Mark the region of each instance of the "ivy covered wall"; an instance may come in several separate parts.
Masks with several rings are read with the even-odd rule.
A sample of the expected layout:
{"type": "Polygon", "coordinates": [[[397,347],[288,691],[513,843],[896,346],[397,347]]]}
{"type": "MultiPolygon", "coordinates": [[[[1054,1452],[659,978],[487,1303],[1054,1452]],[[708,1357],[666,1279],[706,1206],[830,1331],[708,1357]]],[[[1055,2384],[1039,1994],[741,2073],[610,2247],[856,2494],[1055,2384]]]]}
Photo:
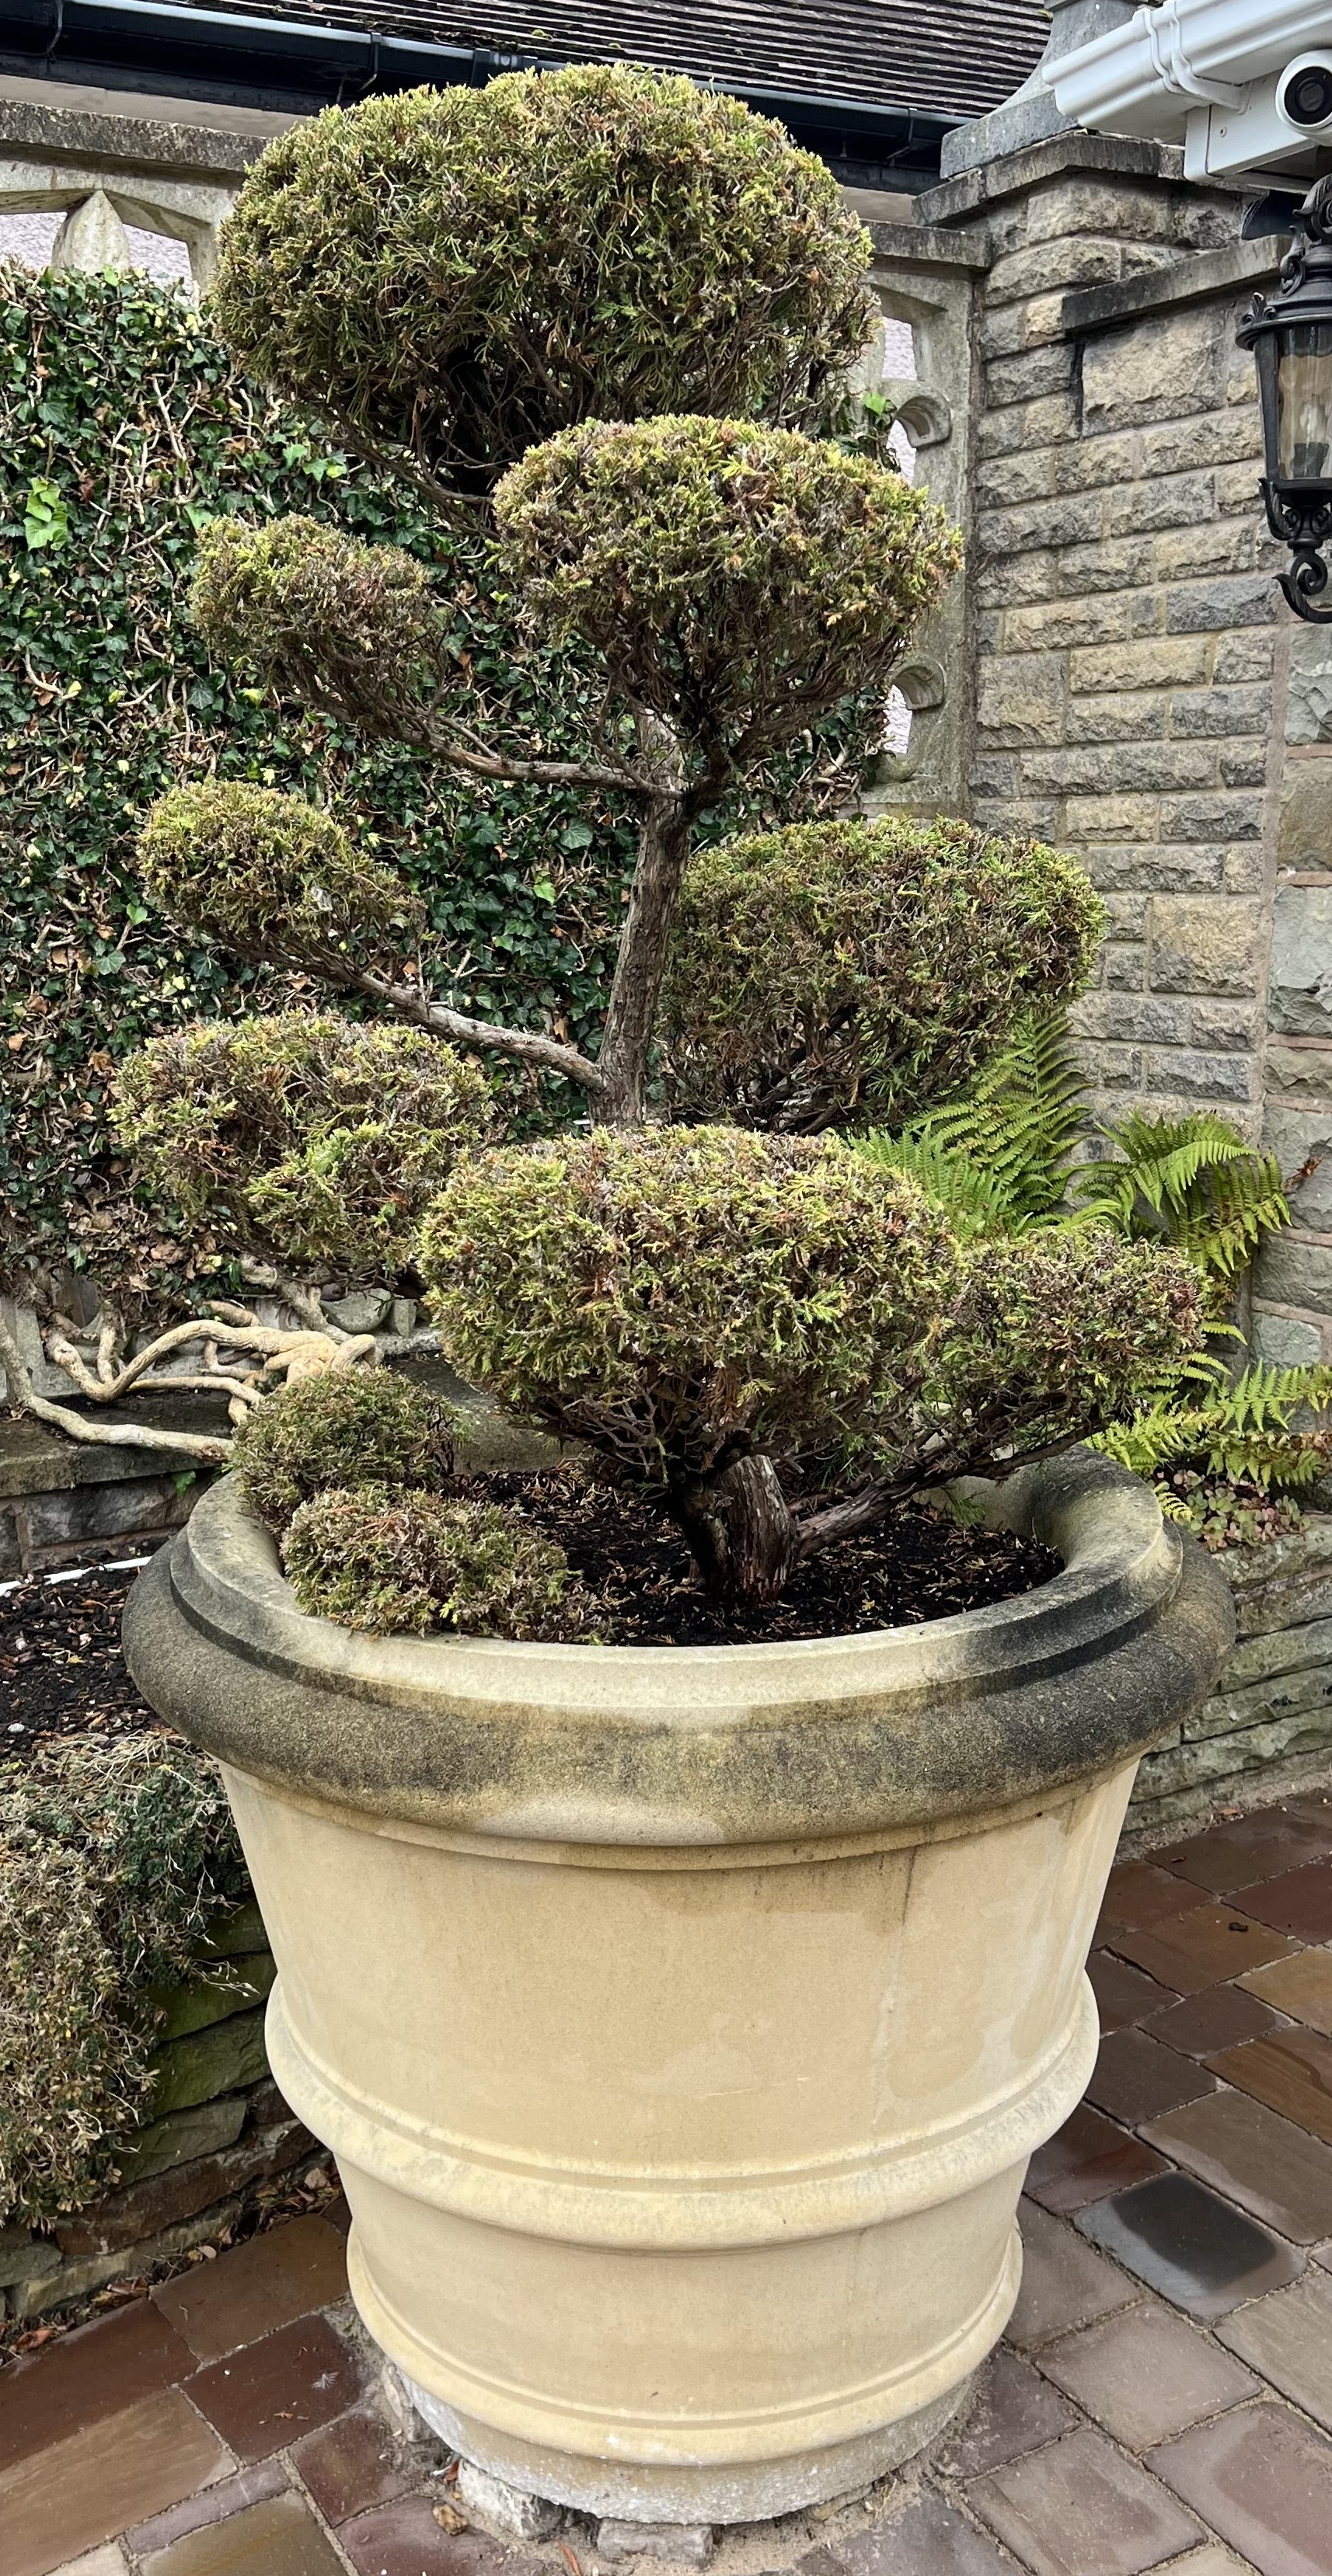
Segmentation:
{"type": "Polygon", "coordinates": [[[239,380],[195,309],[140,275],[91,277],[0,268],[0,1261],[109,1268],[133,1294],[165,1291],[211,1252],[153,1239],[152,1225],[126,1227],[120,1174],[107,1137],[107,1090],[116,1060],[153,1030],[202,1015],[243,1013],[276,987],[183,938],[148,905],[133,865],[133,834],[149,803],[175,778],[216,770],[314,794],[390,850],[425,897],[454,979],[446,995],[485,1014],[549,1024],[585,1046],[594,1033],[632,840],[619,816],[547,792],[459,784],[410,752],[362,745],[325,716],[278,710],[240,674],[213,668],[187,621],[185,601],[199,524],[216,513],[329,515],[369,539],[392,539],[435,563],[458,608],[463,640],[505,696],[539,698],[550,741],[552,702],[576,731],[579,672],[515,647],[469,589],[467,550],[447,547],[396,485],[314,441],[304,425],[239,380]]]}

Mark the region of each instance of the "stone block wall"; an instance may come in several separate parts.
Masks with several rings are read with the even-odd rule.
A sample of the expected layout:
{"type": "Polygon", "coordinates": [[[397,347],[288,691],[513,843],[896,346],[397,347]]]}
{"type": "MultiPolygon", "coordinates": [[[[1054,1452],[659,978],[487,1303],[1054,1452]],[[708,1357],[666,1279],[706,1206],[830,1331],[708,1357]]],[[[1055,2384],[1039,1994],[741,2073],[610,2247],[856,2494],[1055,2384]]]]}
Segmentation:
{"type": "Polygon", "coordinates": [[[30,1573],[144,1554],[182,1524],[209,1475],[174,1472],[160,1451],[76,1444],[30,1420],[0,1420],[0,1582],[17,1580],[30,1573]]]}
{"type": "Polygon", "coordinates": [[[1267,1003],[1265,1140],[1287,1175],[1306,1174],[1291,1197],[1293,1229],[1264,1246],[1254,1275],[1257,1331],[1265,1357],[1290,1364],[1332,1358],[1332,632],[1294,624],[1288,638],[1288,667],[1284,706],[1284,746],[1267,1003]]]}
{"type": "Polygon", "coordinates": [[[1324,1776],[1332,1759],[1332,1515],[1316,1514],[1301,1533],[1255,1548],[1224,1551],[1217,1560],[1233,1585],[1237,1614],[1237,1644],[1217,1690],[1202,1708],[1141,1764],[1125,1828],[1131,1833],[1174,1828],[1246,1795],[1265,1772],[1279,1772],[1282,1782],[1324,1776]]]}
{"type": "Polygon", "coordinates": [[[237,2222],[257,2188],[323,2151],[282,2099],[269,2074],[263,2035],[263,1999],[273,1982],[274,1968],[258,1907],[253,1902],[238,1908],[209,1948],[198,1979],[154,1996],[161,2030],[143,2122],[116,2150],[117,2183],[87,2207],[45,2226],[0,2226],[0,2319],[27,2320],[70,2306],[117,2282],[155,2273],[199,2245],[215,2243],[237,2222]]]}
{"type": "Polygon", "coordinates": [[[1004,830],[1027,829],[1079,854],[1105,897],[1110,921],[1097,984],[1076,1017],[1094,1107],[1103,1115],[1219,1108],[1256,1140],[1263,1123],[1263,1026],[1280,769],[1273,719],[1283,686],[1274,562],[1257,501],[1261,443],[1252,361],[1234,348],[1234,329],[1257,278],[1275,266],[1275,243],[1240,243],[1241,197],[1184,184],[1173,152],[1079,135],[1021,154],[930,194],[921,215],[987,246],[991,264],[978,288],[981,377],[973,439],[976,696],[971,795],[974,818],[1004,830]]]}

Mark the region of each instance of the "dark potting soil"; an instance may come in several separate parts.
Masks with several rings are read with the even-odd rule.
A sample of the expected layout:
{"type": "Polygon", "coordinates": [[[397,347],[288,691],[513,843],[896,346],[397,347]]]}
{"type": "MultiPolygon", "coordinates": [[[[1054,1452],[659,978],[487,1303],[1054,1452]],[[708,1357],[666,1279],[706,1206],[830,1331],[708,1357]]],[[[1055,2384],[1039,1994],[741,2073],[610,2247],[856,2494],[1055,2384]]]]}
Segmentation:
{"type": "Polygon", "coordinates": [[[120,1648],[120,1623],[125,1597],[136,1576],[130,1571],[98,1571],[54,1583],[35,1578],[0,1596],[0,1762],[22,1757],[39,1738],[93,1731],[112,1737],[157,1724],[129,1677],[120,1648]]]}
{"type": "Polygon", "coordinates": [[[778,1603],[761,1609],[721,1608],[709,1601],[675,1526],[633,1497],[564,1472],[535,1479],[492,1477],[469,1488],[479,1498],[511,1502],[563,1549],[571,1567],[603,1605],[595,1631],[604,1644],[687,1645],[774,1642],[821,1638],[937,1619],[1006,1601],[1034,1589],[1061,1570],[1053,1552],[1005,1533],[962,1527],[945,1514],[908,1508],[877,1529],[827,1549],[798,1572],[778,1603]]]}
{"type": "MultiPolygon", "coordinates": [[[[746,1612],[718,1610],[704,1595],[684,1544],[671,1525],[633,1498],[563,1472],[543,1478],[493,1477],[457,1489],[513,1503],[563,1548],[573,1569],[599,1598],[598,1635],[607,1644],[683,1645],[797,1640],[917,1623],[1002,1602],[1036,1588],[1060,1569],[1053,1553],[1005,1534],[965,1528],[923,1509],[907,1510],[877,1530],[828,1550],[800,1572],[779,1604],[746,1612]]],[[[115,1737],[157,1724],[129,1677],[120,1648],[120,1620],[133,1572],[94,1570],[66,1582],[33,1580],[0,1597],[0,1762],[22,1759],[40,1739],[91,1731],[115,1737]]]]}

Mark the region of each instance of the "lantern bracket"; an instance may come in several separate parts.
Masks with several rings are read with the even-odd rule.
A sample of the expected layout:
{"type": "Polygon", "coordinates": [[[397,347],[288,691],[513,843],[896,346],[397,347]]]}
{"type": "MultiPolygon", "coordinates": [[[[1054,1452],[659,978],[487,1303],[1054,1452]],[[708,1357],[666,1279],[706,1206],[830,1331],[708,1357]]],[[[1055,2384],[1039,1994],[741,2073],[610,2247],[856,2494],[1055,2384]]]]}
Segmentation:
{"type": "MultiPolygon", "coordinates": [[[[1332,624],[1332,607],[1319,605],[1332,579],[1322,551],[1332,539],[1332,480],[1281,471],[1281,401],[1278,370],[1278,336],[1298,326],[1326,326],[1332,344],[1332,172],[1317,182],[1291,217],[1293,239],[1280,267],[1278,293],[1271,298],[1259,292],[1237,334],[1238,345],[1254,350],[1257,361],[1267,471],[1259,487],[1271,536],[1292,551],[1291,569],[1278,575],[1281,590],[1293,612],[1307,623],[1332,624]]],[[[1329,355],[1328,453],[1332,455],[1332,359],[1329,355]]]]}

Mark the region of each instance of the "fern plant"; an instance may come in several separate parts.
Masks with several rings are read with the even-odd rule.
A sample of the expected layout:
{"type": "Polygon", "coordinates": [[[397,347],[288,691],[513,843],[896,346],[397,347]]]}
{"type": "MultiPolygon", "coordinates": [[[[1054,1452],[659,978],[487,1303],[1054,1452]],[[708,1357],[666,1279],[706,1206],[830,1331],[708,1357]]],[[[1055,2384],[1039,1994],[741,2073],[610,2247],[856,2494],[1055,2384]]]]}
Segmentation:
{"type": "Polygon", "coordinates": [[[895,1139],[879,1132],[858,1139],[860,1150],[876,1161],[910,1173],[937,1198],[963,1240],[986,1234],[1014,1234],[1068,1218],[1064,1206],[1076,1147],[1085,1126],[1081,1075],[1075,1063],[1064,1016],[1029,1012],[1016,1023],[1008,1039],[962,1096],[923,1115],[895,1139]]]}
{"type": "Polygon", "coordinates": [[[952,1232],[961,1243],[1014,1232],[1013,1212],[1001,1180],[962,1152],[948,1150],[929,1137],[906,1132],[897,1139],[880,1130],[856,1140],[860,1152],[872,1163],[910,1175],[945,1212],[952,1232]]]}
{"type": "Polygon", "coordinates": [[[1065,1017],[1031,1014],[962,1096],[924,1116],[896,1138],[877,1132],[856,1141],[868,1158],[910,1174],[941,1204],[958,1239],[970,1244],[1045,1227],[1096,1226],[1133,1240],[1153,1235],[1188,1252],[1208,1283],[1215,1315],[1213,1351],[1184,1365],[1176,1384],[1091,1443],[1155,1484],[1167,1514],[1188,1521],[1215,1544],[1247,1533],[1263,1496],[1311,1488],[1332,1460],[1332,1368],[1276,1368],[1254,1361],[1236,1377],[1214,1344],[1238,1337],[1224,1318],[1240,1271],[1267,1233],[1290,1223],[1279,1165],[1215,1112],[1154,1120],[1137,1113],[1091,1131],[1108,1150],[1079,1165],[1076,1153],[1089,1127],[1065,1017]],[[1234,1504],[1235,1488],[1253,1489],[1243,1511],[1234,1504]],[[1215,1479],[1228,1490],[1218,1504],[1215,1479]]]}
{"type": "Polygon", "coordinates": [[[1221,1363],[1213,1361],[1210,1384],[1198,1386],[1195,1368],[1193,1401],[1187,1388],[1160,1399],[1124,1424],[1110,1427],[1091,1443],[1140,1475],[1152,1475],[1180,1458],[1203,1458],[1210,1473],[1232,1480],[1247,1478],[1267,1491],[1273,1484],[1295,1487],[1312,1485],[1326,1468],[1332,1436],[1320,1426],[1296,1427],[1301,1412],[1320,1417],[1332,1409],[1332,1366],[1278,1368],[1254,1361],[1231,1383],[1221,1363]]]}
{"type": "Polygon", "coordinates": [[[1160,1236],[1187,1250],[1207,1276],[1228,1286],[1255,1251],[1263,1234],[1289,1223],[1289,1212],[1278,1162],[1248,1144],[1225,1118],[1199,1112],[1182,1119],[1147,1119],[1134,1112],[1126,1121],[1099,1130],[1115,1152],[1084,1167],[1078,1178],[1083,1213],[1131,1237],[1160,1236]]]}

